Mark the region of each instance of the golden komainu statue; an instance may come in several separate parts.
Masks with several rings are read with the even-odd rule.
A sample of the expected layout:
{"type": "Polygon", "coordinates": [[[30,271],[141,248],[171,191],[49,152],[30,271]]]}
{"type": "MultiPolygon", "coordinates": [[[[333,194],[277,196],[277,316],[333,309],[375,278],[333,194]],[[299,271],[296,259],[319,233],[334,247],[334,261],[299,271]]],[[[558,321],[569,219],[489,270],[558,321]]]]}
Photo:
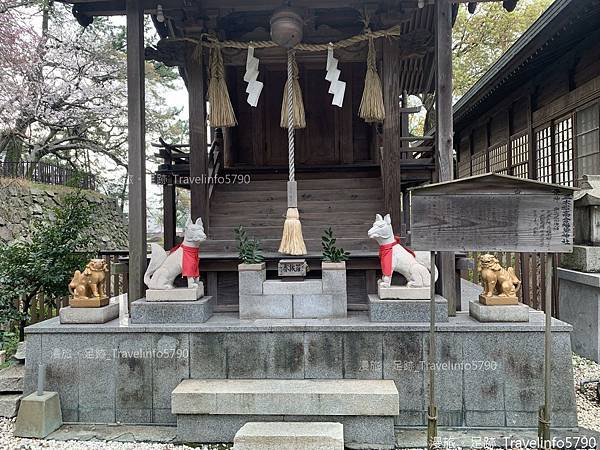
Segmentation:
{"type": "Polygon", "coordinates": [[[95,307],[106,306],[109,300],[105,293],[104,284],[108,270],[107,262],[102,259],[91,259],[82,272],[76,269],[73,278],[69,284],[69,292],[71,293],[70,306],[75,307],[95,307]]]}
{"type": "Polygon", "coordinates": [[[480,303],[488,305],[495,305],[500,304],[504,305],[511,304],[518,304],[517,292],[520,286],[521,282],[515,273],[514,268],[510,267],[506,269],[502,267],[495,255],[487,254],[479,256],[478,265],[478,269],[484,290],[480,297],[480,303]]]}

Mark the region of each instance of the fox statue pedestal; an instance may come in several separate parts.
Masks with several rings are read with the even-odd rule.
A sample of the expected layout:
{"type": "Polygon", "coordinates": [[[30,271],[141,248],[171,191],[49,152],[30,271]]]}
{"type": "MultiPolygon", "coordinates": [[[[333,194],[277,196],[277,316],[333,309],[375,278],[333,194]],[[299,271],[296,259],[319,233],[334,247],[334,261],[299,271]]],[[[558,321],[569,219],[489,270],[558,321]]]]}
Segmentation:
{"type": "Polygon", "coordinates": [[[146,301],[151,302],[166,302],[189,301],[196,301],[204,296],[204,286],[200,280],[196,287],[176,288],[166,290],[152,289],[146,289],[146,301]]]}
{"type": "Polygon", "coordinates": [[[144,276],[144,281],[148,288],[145,298],[134,301],[131,305],[131,324],[139,324],[202,323],[207,321],[213,314],[215,300],[210,296],[204,297],[204,287],[199,278],[199,244],[207,238],[203,228],[202,220],[198,218],[195,223],[188,219],[186,224],[183,243],[175,247],[168,252],[156,244],[152,244],[152,253],[150,262],[144,276]],[[174,287],[175,278],[180,275],[187,277],[187,287],[174,287]]]}
{"type": "MultiPolygon", "coordinates": [[[[431,263],[431,254],[427,252],[415,252],[401,244],[400,239],[394,234],[389,213],[384,217],[378,214],[372,227],[368,232],[368,237],[376,240],[379,245],[379,254],[382,273],[382,277],[378,282],[378,293],[368,295],[369,313],[371,322],[388,322],[421,323],[430,321],[431,275],[430,271],[431,263]],[[393,272],[401,274],[407,281],[406,285],[391,285],[393,272]]],[[[436,296],[435,307],[436,322],[448,322],[447,300],[440,296],[436,296]]],[[[437,280],[437,267],[435,276],[437,280]]]]}

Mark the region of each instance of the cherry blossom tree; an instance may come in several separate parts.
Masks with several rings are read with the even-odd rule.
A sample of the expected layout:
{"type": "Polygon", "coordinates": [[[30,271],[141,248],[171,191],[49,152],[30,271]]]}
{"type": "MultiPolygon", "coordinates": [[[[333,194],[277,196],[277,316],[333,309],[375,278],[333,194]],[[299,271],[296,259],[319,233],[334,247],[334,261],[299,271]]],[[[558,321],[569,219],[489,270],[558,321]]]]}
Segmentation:
{"type": "MultiPolygon", "coordinates": [[[[39,12],[32,13],[26,8],[9,8],[0,4],[0,30],[0,82],[4,88],[0,92],[0,155],[7,161],[51,161],[98,174],[105,174],[102,185],[106,191],[124,198],[127,178],[127,120],[125,32],[123,28],[104,18],[96,18],[90,26],[81,28],[64,5],[43,5],[39,12]],[[35,28],[35,20],[41,21],[41,28],[35,28]]],[[[165,136],[181,135],[184,126],[178,118],[178,110],[164,106],[163,97],[176,78],[175,72],[147,63],[147,132],[149,139],[165,136]]]]}

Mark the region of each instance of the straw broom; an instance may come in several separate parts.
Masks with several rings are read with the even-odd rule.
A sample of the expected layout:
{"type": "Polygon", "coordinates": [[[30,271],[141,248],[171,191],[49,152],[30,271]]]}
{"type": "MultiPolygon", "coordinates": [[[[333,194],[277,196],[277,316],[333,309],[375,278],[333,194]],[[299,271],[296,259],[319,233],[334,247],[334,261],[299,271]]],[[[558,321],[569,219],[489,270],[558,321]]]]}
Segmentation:
{"type": "Polygon", "coordinates": [[[220,47],[211,48],[209,66],[210,78],[208,88],[208,98],[210,106],[209,118],[211,127],[219,128],[226,127],[232,127],[238,124],[235,115],[230,99],[224,75],[224,65],[220,47]]]}
{"type": "Polygon", "coordinates": [[[381,81],[377,72],[376,61],[376,53],[374,45],[374,41],[371,37],[368,44],[367,68],[365,80],[364,90],[359,109],[359,116],[367,122],[383,122],[385,118],[385,110],[382,91],[381,81]]]}
{"type": "MultiPolygon", "coordinates": [[[[299,97],[301,107],[301,118],[305,127],[304,116],[304,110],[301,99],[301,94],[297,78],[298,74],[298,69],[294,59],[294,50],[288,50],[288,64],[287,66],[288,78],[286,85],[287,101],[285,105],[288,109],[286,114],[288,133],[289,179],[287,185],[288,207],[284,224],[283,234],[279,249],[280,253],[292,255],[305,255],[307,252],[302,233],[302,229],[297,206],[297,185],[295,180],[294,143],[294,137],[295,119],[301,119],[295,116],[300,110],[297,106],[297,98],[299,97]]],[[[282,122],[283,120],[283,110],[282,112],[282,122]]]]}

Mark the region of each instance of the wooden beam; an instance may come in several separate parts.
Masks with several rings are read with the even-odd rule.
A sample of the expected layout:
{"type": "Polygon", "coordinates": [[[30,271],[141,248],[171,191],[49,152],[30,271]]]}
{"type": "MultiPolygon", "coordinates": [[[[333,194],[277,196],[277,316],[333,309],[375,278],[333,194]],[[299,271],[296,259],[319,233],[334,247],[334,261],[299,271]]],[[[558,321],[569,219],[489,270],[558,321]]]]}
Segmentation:
{"type": "Polygon", "coordinates": [[[208,175],[208,155],[206,109],[203,61],[198,61],[199,54],[194,54],[194,48],[190,46],[186,52],[186,64],[187,84],[189,100],[189,132],[190,154],[190,181],[195,181],[190,183],[191,207],[191,216],[193,221],[200,216],[204,224],[205,233],[209,231],[209,212],[208,183],[200,178],[208,175]]]}
{"type": "Polygon", "coordinates": [[[402,134],[400,108],[400,99],[402,94],[399,75],[401,63],[397,41],[387,39],[382,42],[382,86],[386,116],[383,125],[383,148],[381,164],[383,180],[384,196],[384,204],[387,212],[391,215],[393,228],[397,233],[401,232],[402,217],[401,204],[402,193],[400,163],[401,155],[400,150],[402,146],[400,138],[402,134]]]}
{"type": "Polygon", "coordinates": [[[129,210],[128,214],[129,224],[128,232],[129,240],[129,278],[128,297],[130,303],[144,296],[145,288],[143,277],[146,268],[147,256],[146,187],[145,179],[146,175],[145,164],[145,84],[144,61],[144,15],[140,5],[140,0],[127,0],[127,80],[128,102],[128,156],[129,178],[128,200],[129,210]]]}
{"type": "MultiPolygon", "coordinates": [[[[452,8],[450,0],[438,0],[436,8],[436,43],[435,47],[436,69],[436,150],[439,182],[448,181],[454,179],[453,145],[452,77],[452,8]]],[[[439,291],[448,301],[449,315],[455,316],[459,299],[456,294],[455,265],[454,252],[441,252],[438,259],[440,276],[438,282],[439,291]]]]}
{"type": "Polygon", "coordinates": [[[163,185],[163,228],[164,248],[168,250],[172,248],[175,244],[176,232],[176,187],[174,183],[170,184],[163,185]]]}

